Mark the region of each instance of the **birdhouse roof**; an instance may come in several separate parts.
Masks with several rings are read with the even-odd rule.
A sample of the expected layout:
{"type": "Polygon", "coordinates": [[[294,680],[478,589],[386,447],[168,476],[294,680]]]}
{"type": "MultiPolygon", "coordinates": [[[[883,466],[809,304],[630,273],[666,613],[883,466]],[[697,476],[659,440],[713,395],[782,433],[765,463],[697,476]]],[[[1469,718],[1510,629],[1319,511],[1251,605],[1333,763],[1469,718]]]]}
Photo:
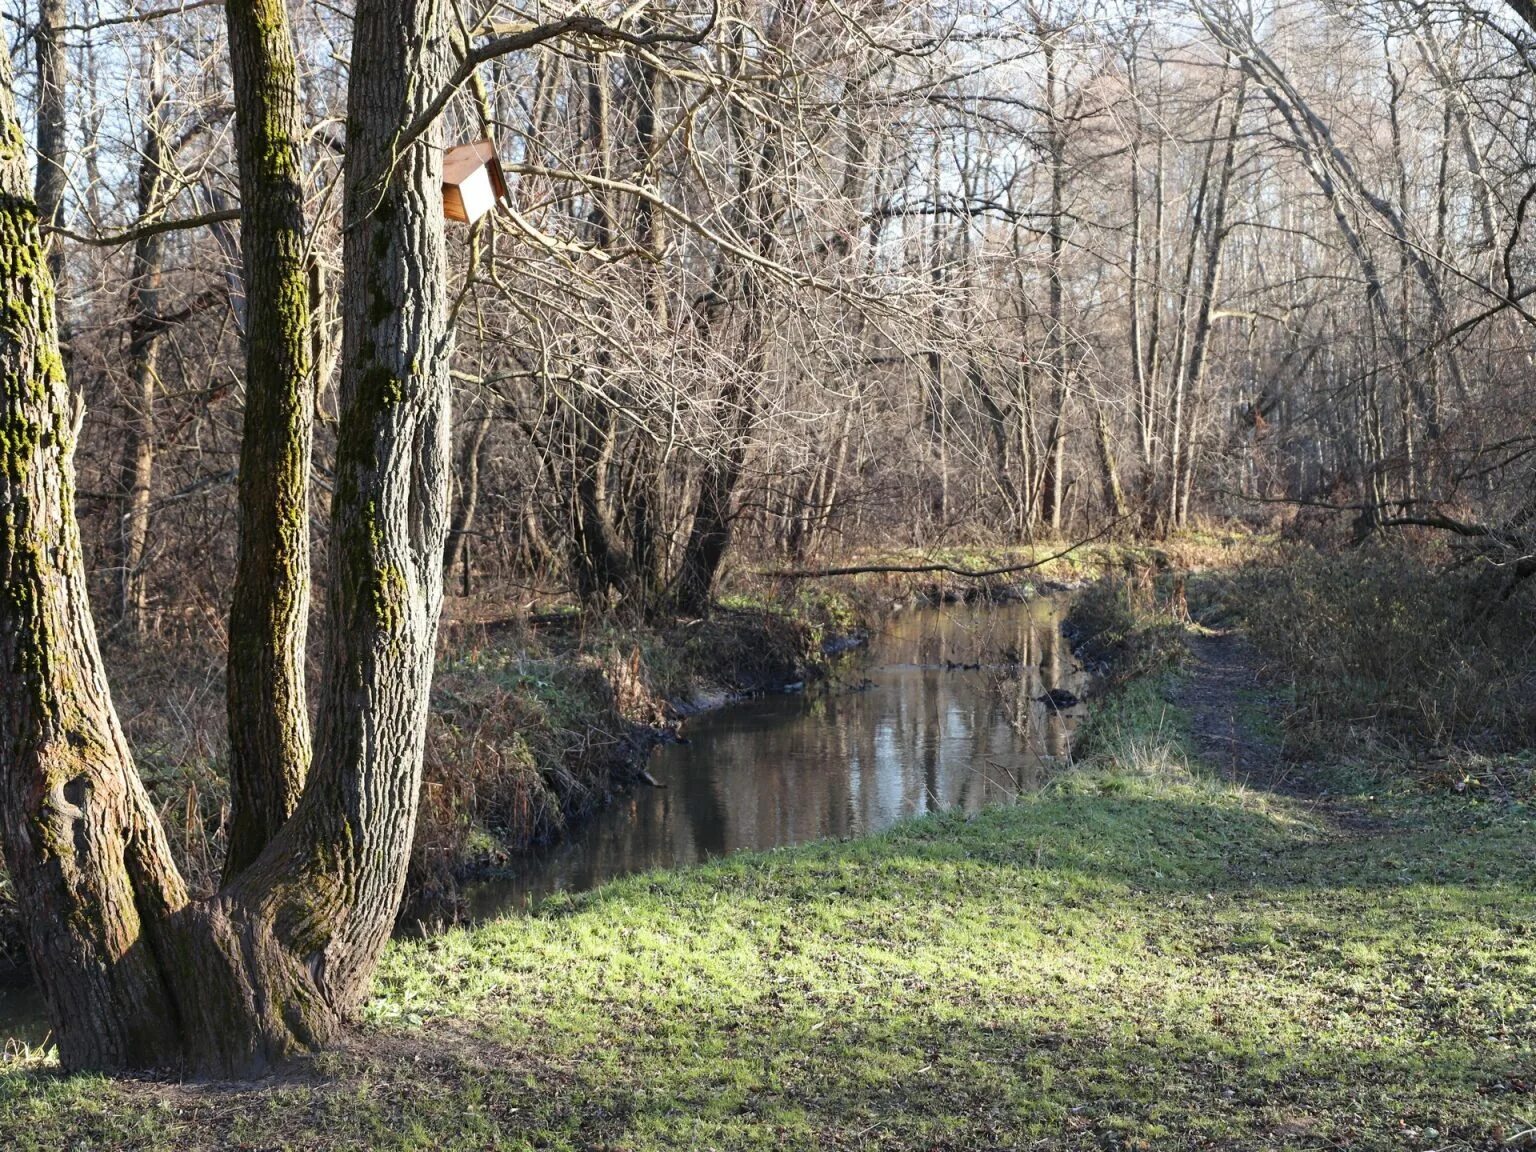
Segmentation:
{"type": "Polygon", "coordinates": [[[477,141],[455,146],[446,150],[444,155],[443,182],[449,185],[458,185],[483,167],[490,166],[497,195],[506,195],[505,181],[494,142],[488,138],[477,141]]]}

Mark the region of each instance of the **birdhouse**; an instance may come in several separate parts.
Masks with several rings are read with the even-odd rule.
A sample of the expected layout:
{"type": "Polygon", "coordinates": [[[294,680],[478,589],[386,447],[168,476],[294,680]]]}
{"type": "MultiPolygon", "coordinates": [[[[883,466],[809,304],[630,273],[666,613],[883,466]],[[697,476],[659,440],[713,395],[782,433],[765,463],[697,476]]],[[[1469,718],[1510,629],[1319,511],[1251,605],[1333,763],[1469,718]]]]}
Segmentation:
{"type": "Polygon", "coordinates": [[[449,219],[473,224],[508,196],[508,187],[493,141],[488,138],[447,149],[444,155],[443,174],[444,215],[449,219]]]}

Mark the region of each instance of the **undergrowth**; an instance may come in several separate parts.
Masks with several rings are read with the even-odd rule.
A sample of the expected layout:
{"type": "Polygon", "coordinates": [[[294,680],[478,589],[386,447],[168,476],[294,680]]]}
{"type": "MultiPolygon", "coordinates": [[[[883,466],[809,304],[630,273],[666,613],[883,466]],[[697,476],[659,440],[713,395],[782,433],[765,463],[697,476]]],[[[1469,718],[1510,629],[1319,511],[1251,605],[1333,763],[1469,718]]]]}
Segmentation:
{"type": "Polygon", "coordinates": [[[1536,745],[1536,582],[1527,582],[1506,598],[1507,583],[1475,568],[1449,567],[1404,546],[1378,545],[1329,554],[1301,547],[1221,579],[1205,595],[1226,618],[1237,620],[1268,660],[1272,674],[1290,689],[1296,706],[1288,722],[1294,738],[1315,749],[1335,746],[1340,739],[1396,743],[1407,750],[1458,750],[1486,754],[1508,753],[1536,745]]]}
{"type": "Polygon", "coordinates": [[[801,679],[820,664],[820,643],[827,624],[819,618],[740,606],[709,619],[677,622],[662,629],[621,628],[603,621],[593,626],[460,636],[456,648],[439,660],[429,724],[421,817],[413,853],[410,900],[401,915],[404,924],[439,919],[451,912],[463,872],[502,865],[525,848],[553,840],[630,783],[675,711],[711,706],[739,695],[801,679]]]}
{"type": "Polygon", "coordinates": [[[26,960],[19,913],[10,880],[4,869],[0,867],[0,984],[21,977],[25,970],[26,960]]]}
{"type": "Polygon", "coordinates": [[[1189,620],[1185,605],[1182,578],[1170,584],[1151,570],[1139,570],[1127,575],[1109,575],[1080,592],[1074,599],[1065,625],[1075,653],[1098,674],[1101,692],[1178,665],[1186,652],[1182,637],[1189,620]]]}

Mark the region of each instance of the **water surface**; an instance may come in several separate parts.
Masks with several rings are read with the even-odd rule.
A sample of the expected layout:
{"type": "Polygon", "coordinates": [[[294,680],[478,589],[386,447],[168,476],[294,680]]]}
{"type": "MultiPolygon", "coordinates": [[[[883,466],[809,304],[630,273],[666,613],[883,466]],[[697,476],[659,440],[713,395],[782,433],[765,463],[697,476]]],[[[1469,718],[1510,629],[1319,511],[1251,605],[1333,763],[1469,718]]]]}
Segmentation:
{"type": "Polygon", "coordinates": [[[584,891],[627,873],[683,866],[729,853],[876,832],[912,815],[1010,802],[1040,786],[1052,766],[1066,760],[1081,707],[1061,711],[1035,698],[1055,687],[1081,694],[1086,678],[1059,632],[1066,600],[1052,597],[1004,606],[954,606],[901,613],[886,621],[865,652],[845,660],[832,682],[803,693],[764,696],[693,718],[682,727],[686,743],[659,747],[648,768],[662,788],[640,788],[605,809],[564,842],[528,859],[515,874],[478,884],[470,896],[470,916],[479,920],[525,907],[549,893],[584,891]]]}

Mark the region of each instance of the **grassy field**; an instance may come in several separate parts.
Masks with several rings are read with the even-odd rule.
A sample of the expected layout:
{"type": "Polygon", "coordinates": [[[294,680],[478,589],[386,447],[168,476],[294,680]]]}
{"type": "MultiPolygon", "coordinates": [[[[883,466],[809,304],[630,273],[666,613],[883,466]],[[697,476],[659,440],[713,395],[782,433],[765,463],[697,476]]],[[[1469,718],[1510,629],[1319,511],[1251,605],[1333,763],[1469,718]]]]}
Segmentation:
{"type": "Polygon", "coordinates": [[[1165,702],[1165,685],[1142,682],[1096,716],[1093,758],[1033,800],[972,819],[941,817],[906,824],[882,836],[737,858],[675,874],[630,879],[520,918],[391,949],[355,1044],[273,1081],[231,1086],[60,1078],[39,1056],[14,1058],[0,1072],[0,1143],[9,1149],[674,1148],[1436,1148],[1516,1147],[1536,1118],[1536,903],[1531,812],[1480,794],[1331,777],[1338,799],[1322,805],[1250,791],[1211,779],[1188,761],[1181,716],[1165,702]]]}

